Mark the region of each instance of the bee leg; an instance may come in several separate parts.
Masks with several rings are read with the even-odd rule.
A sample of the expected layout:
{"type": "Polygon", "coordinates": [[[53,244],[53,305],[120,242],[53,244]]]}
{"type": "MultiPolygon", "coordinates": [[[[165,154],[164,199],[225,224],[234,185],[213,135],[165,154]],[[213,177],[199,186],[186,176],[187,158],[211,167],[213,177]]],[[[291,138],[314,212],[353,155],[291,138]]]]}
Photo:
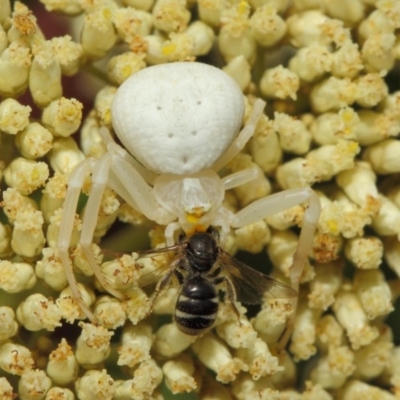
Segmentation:
{"type": "Polygon", "coordinates": [[[151,302],[149,309],[144,318],[144,319],[148,317],[151,313],[156,302],[159,296],[165,289],[168,285],[171,279],[174,275],[177,276],[177,272],[180,276],[181,275],[179,272],[174,269],[172,269],[159,280],[157,284],[154,292],[152,296],[151,295],[150,304],[151,302]]]}
{"type": "Polygon", "coordinates": [[[225,301],[228,301],[232,307],[238,319],[240,325],[242,325],[240,317],[241,317],[240,311],[237,307],[235,302],[237,297],[236,291],[231,281],[225,276],[222,276],[218,277],[213,280],[213,284],[217,285],[223,282],[226,284],[227,294],[227,300],[225,301]]]}

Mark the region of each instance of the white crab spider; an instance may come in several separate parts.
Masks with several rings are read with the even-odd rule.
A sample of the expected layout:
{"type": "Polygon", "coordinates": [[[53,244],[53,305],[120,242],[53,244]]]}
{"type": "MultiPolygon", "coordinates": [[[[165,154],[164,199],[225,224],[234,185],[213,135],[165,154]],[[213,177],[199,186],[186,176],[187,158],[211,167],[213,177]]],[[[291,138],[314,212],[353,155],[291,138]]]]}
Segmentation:
{"type": "Polygon", "coordinates": [[[91,251],[91,246],[101,199],[106,186],[110,187],[130,205],[151,220],[165,226],[166,245],[173,245],[175,231],[182,228],[187,234],[206,229],[211,225],[220,227],[222,242],[231,228],[242,227],[304,202],[308,202],[298,246],[291,270],[291,284],[297,291],[301,273],[312,243],[313,235],[320,211],[320,205],[317,195],[308,187],[283,191],[255,201],[235,214],[222,206],[225,191],[253,180],[258,175],[255,169],[244,170],[221,179],[216,173],[241,151],[252,135],[265,106],[264,100],[257,100],[245,127],[238,133],[244,113],[244,102],[241,90],[229,76],[217,68],[199,63],[174,63],[149,67],[133,75],[123,83],[116,93],[112,105],[112,121],[115,132],[129,153],[113,141],[107,129],[102,128],[100,132],[107,146],[107,151],[99,160],[90,158],[81,162],[71,173],[61,222],[58,249],[74,297],[88,318],[95,322],[95,317],[81,298],[71,266],[68,251],[78,199],[86,175],[92,172],[92,185],[83,219],[80,244],[97,278],[106,290],[117,297],[123,297],[107,283],[91,251]]]}

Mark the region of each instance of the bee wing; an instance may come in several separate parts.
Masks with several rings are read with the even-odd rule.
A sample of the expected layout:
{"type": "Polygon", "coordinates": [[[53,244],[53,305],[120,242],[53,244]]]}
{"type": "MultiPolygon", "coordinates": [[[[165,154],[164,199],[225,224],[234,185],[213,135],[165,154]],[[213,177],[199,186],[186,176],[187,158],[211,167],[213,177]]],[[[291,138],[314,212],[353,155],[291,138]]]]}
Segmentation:
{"type": "Polygon", "coordinates": [[[237,300],[245,304],[261,304],[264,296],[278,299],[293,298],[297,296],[297,292],[293,288],[249,267],[249,266],[234,258],[220,248],[219,262],[223,270],[232,282],[236,290],[237,300]]]}
{"type": "Polygon", "coordinates": [[[175,267],[183,257],[180,251],[183,245],[179,244],[171,246],[162,248],[143,251],[138,252],[139,257],[137,263],[143,265],[143,269],[140,277],[138,283],[140,287],[144,287],[158,281],[168,273],[171,269],[175,267]],[[161,262],[155,263],[150,262],[146,262],[146,259],[151,258],[157,257],[168,252],[172,252],[175,254],[170,259],[164,258],[161,262]]]}
{"type": "MultiPolygon", "coordinates": [[[[182,257],[179,252],[182,246],[180,243],[172,246],[135,252],[139,256],[136,263],[142,266],[141,274],[138,283],[140,287],[144,287],[154,283],[163,277],[171,268],[177,264],[182,257]],[[165,262],[153,263],[148,259],[160,256],[169,252],[173,252],[176,254],[169,260],[165,260],[165,262]]],[[[129,253],[117,252],[103,249],[102,252],[103,256],[108,260],[119,258],[129,253]]]]}

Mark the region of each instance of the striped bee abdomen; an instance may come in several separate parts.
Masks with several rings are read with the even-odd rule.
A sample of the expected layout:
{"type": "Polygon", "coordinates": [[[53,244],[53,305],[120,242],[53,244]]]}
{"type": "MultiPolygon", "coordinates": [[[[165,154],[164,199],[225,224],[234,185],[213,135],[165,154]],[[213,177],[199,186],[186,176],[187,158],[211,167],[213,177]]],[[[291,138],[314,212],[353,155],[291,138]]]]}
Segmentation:
{"type": "Polygon", "coordinates": [[[214,285],[206,279],[200,276],[189,279],[185,284],[183,284],[176,303],[174,319],[180,330],[189,335],[198,335],[206,331],[212,327],[217,316],[218,308],[218,297],[214,285]]]}

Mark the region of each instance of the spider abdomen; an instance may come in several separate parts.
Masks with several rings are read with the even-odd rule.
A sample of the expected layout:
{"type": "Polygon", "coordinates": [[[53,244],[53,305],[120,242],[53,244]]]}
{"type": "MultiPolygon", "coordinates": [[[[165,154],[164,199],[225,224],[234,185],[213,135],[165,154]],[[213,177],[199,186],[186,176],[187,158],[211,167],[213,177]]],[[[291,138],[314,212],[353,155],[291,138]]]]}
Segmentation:
{"type": "Polygon", "coordinates": [[[176,303],[174,319],[179,329],[183,332],[189,335],[198,335],[210,329],[213,325],[216,319],[218,311],[218,297],[214,285],[202,277],[198,276],[187,280],[183,285],[180,292],[176,303]]]}

